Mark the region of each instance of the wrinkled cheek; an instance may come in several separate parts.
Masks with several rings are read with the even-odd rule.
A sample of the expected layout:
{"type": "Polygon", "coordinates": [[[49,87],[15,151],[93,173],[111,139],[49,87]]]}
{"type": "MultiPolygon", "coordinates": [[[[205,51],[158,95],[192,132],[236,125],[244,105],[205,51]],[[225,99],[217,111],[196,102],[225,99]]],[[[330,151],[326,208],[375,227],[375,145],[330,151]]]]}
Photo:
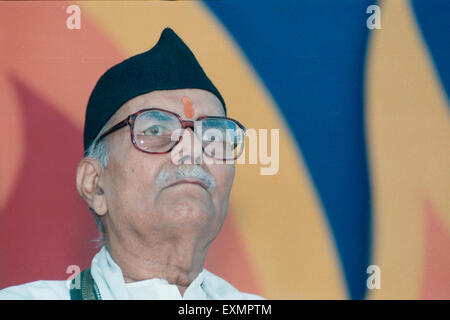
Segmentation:
{"type": "Polygon", "coordinates": [[[235,167],[231,165],[227,165],[224,167],[219,167],[217,171],[216,179],[217,191],[219,195],[223,200],[228,199],[230,195],[233,182],[235,173],[235,167]]]}
{"type": "Polygon", "coordinates": [[[231,193],[231,191],[234,179],[235,173],[235,167],[233,166],[227,170],[225,175],[224,176],[224,182],[225,180],[224,187],[224,197],[226,197],[228,199],[231,193]]]}
{"type": "Polygon", "coordinates": [[[133,185],[131,182],[133,181],[130,176],[130,172],[128,172],[115,164],[110,168],[112,171],[114,173],[109,175],[108,184],[109,184],[108,189],[107,199],[112,212],[112,214],[123,211],[125,208],[130,207],[133,201],[133,198],[136,192],[133,189],[133,185]]]}
{"type": "Polygon", "coordinates": [[[215,206],[219,217],[222,222],[224,221],[227,215],[229,209],[229,205],[230,189],[232,188],[227,188],[223,190],[219,190],[222,191],[218,195],[218,197],[215,202],[215,206]]]}

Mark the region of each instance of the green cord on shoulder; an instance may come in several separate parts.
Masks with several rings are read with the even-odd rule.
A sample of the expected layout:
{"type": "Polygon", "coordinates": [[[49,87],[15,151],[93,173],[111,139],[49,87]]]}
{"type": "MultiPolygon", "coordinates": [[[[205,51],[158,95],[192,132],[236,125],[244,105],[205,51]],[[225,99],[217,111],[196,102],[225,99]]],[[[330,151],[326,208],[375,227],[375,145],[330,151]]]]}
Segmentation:
{"type": "Polygon", "coordinates": [[[70,296],[71,300],[102,300],[98,289],[92,276],[89,268],[84,270],[73,279],[71,283],[70,296]]]}

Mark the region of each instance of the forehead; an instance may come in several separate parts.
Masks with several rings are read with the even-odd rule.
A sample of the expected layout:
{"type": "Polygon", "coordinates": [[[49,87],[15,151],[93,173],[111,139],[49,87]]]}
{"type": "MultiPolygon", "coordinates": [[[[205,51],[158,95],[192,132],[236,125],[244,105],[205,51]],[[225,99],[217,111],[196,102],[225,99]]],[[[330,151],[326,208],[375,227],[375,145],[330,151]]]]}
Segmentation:
{"type": "Polygon", "coordinates": [[[194,119],[195,119],[201,116],[224,116],[225,114],[221,103],[217,97],[208,91],[197,89],[178,89],[174,90],[160,90],[141,95],[130,100],[123,105],[114,115],[110,120],[116,121],[125,118],[130,114],[134,113],[142,109],[156,107],[170,111],[179,114],[183,119],[187,117],[184,114],[184,108],[183,97],[187,97],[192,103],[194,111],[194,119]]]}

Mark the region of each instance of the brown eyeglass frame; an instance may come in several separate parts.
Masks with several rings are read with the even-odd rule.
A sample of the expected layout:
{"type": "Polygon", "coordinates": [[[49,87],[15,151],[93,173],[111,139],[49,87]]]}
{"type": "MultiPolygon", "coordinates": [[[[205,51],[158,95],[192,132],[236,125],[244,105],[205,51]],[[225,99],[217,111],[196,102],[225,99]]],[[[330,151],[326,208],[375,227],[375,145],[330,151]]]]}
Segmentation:
{"type": "MultiPolygon", "coordinates": [[[[194,123],[196,121],[200,121],[204,119],[225,119],[234,122],[242,130],[245,137],[246,128],[238,121],[234,119],[226,117],[218,116],[203,116],[198,118],[194,121],[192,120],[183,120],[178,114],[164,109],[158,108],[146,108],[148,109],[143,109],[131,114],[126,118],[107,130],[97,139],[96,144],[105,137],[110,134],[118,130],[127,125],[130,127],[130,135],[131,141],[134,147],[138,150],[145,153],[152,154],[163,154],[171,152],[176,145],[182,140],[182,135],[168,151],[162,152],[152,152],[143,150],[137,146],[134,135],[134,126],[136,118],[141,114],[148,111],[153,111],[155,110],[167,113],[175,116],[179,121],[183,129],[191,128],[194,133],[194,123]]],[[[236,160],[242,153],[245,144],[242,144],[241,148],[233,159],[220,159],[224,161],[231,160],[236,160]]],[[[204,148],[202,143],[202,150],[204,153],[204,148]]]]}

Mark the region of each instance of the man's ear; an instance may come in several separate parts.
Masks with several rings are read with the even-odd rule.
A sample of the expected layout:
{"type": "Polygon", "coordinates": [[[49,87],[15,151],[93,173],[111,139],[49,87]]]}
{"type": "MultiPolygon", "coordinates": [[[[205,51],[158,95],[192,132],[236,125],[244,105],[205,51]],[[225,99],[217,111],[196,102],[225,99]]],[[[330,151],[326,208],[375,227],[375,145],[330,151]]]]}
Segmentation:
{"type": "Polygon", "coordinates": [[[104,192],[100,184],[99,185],[100,178],[104,170],[100,163],[97,159],[87,157],[82,159],[78,165],[76,177],[76,184],[78,192],[83,199],[85,200],[89,207],[93,209],[97,214],[101,216],[107,213],[107,209],[106,199],[104,193],[104,192]]]}

